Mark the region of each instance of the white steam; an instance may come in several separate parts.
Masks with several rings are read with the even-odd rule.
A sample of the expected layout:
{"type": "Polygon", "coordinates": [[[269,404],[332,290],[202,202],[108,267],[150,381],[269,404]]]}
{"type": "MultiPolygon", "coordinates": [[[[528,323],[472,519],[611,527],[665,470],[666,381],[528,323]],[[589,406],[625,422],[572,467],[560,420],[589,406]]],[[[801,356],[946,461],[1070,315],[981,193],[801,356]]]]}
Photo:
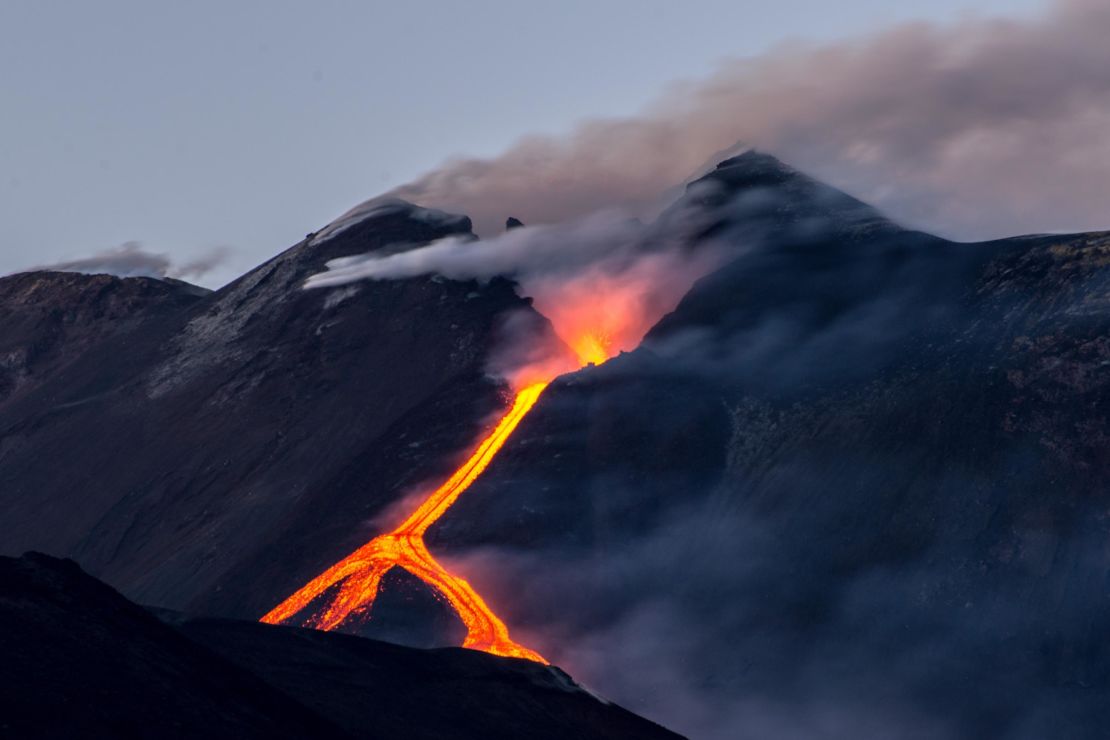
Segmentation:
{"type": "MultiPolygon", "coordinates": [[[[648,226],[610,209],[559,225],[514,228],[488,241],[454,235],[424,246],[384,255],[374,253],[329,261],[327,271],[308,278],[305,288],[333,287],[361,280],[402,279],[434,274],[455,280],[485,281],[500,275],[517,281],[521,294],[533,298],[535,308],[551,321],[556,334],[572,349],[578,363],[594,362],[635,347],[649,328],[681,298],[695,280],[719,262],[719,254],[708,246],[696,252],[680,248],[693,221],[676,216],[660,226],[648,226]]],[[[578,366],[572,361],[567,367],[565,348],[548,348],[538,354],[543,360],[515,368],[498,368],[498,373],[520,383],[549,378],[578,366]]]]}

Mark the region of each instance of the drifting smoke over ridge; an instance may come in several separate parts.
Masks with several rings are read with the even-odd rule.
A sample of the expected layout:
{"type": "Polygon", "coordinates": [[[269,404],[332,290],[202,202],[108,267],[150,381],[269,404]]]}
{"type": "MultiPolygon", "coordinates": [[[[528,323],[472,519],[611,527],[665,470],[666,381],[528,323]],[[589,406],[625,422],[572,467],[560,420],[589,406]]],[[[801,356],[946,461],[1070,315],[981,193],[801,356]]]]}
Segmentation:
{"type": "Polygon", "coordinates": [[[680,215],[666,220],[661,227],[649,227],[612,209],[563,224],[512,229],[491,240],[474,240],[468,237],[449,237],[422,247],[381,256],[370,254],[329,261],[328,271],[309,278],[306,288],[332,287],[363,279],[401,279],[436,273],[450,279],[485,281],[502,274],[519,282],[521,294],[532,298],[538,311],[550,320],[557,334],[578,358],[568,357],[561,347],[530,353],[524,365],[490,368],[520,386],[550,378],[589,362],[601,363],[616,353],[633,349],[651,326],[678,301],[696,279],[707,272],[718,260],[712,248],[694,252],[678,248],[690,223],[680,215]]]}
{"type": "Polygon", "coordinates": [[[686,178],[736,140],[777,154],[805,171],[855,193],[900,220],[959,238],[983,238],[1019,232],[1107,228],[1104,195],[1110,188],[1110,58],[1110,6],[1100,0],[1057,0],[1046,14],[1031,21],[973,20],[954,26],[907,24],[867,38],[820,46],[786,45],[758,57],[730,61],[708,80],[675,88],[638,117],[587,121],[568,138],[526,137],[496,159],[458,159],[393,192],[401,198],[470,215],[480,233],[489,233],[511,212],[529,223],[559,222],[611,205],[646,214],[658,206],[661,191],[686,178]]]}
{"type": "Polygon", "coordinates": [[[104,250],[83,258],[51,264],[32,269],[91,274],[107,274],[119,277],[139,277],[193,279],[202,277],[221,265],[226,259],[226,250],[216,250],[181,264],[175,264],[167,254],[146,251],[138,242],[129,241],[117,247],[104,250]]]}

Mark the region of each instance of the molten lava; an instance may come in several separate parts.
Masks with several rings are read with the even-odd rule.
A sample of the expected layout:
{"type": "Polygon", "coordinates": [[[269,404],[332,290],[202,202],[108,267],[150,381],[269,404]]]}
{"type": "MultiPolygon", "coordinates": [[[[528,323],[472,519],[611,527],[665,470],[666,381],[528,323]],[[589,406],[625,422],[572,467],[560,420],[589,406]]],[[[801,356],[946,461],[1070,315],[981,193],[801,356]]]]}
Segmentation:
{"type": "Polygon", "coordinates": [[[423,535],[485,469],[535,403],[551,379],[576,367],[602,363],[618,352],[633,348],[655,320],[685,292],[701,267],[685,256],[679,261],[665,255],[651,255],[618,270],[596,267],[569,279],[563,276],[531,281],[529,288],[541,313],[550,320],[557,336],[562,340],[551,356],[512,370],[519,391],[512,406],[464,464],[445,483],[429,495],[411,515],[395,529],[377,537],[316,577],[264,616],[263,622],[277,623],[289,620],[318,603],[304,625],[330,631],[350,619],[368,616],[378,594],[383,576],[397,566],[415,575],[449,602],[466,626],[467,634],[462,646],[547,663],[541,655],[511,640],[506,625],[465,580],[449,572],[428,552],[423,535]]]}
{"type": "Polygon", "coordinates": [[[465,580],[448,572],[429,552],[422,539],[426,531],[482,473],[538,399],[548,383],[538,382],[518,391],[512,406],[464,464],[395,529],[372,540],[316,577],[264,616],[260,621],[275,624],[292,618],[333,587],[338,587],[326,605],[306,620],[305,625],[325,630],[335,629],[352,616],[368,613],[377,595],[382,577],[394,567],[401,567],[419,578],[447,599],[468,629],[463,646],[503,656],[517,657],[547,663],[541,655],[511,640],[504,623],[465,580]]]}
{"type": "Polygon", "coordinates": [[[597,332],[583,334],[568,343],[584,366],[590,364],[598,365],[606,361],[610,356],[612,341],[608,335],[597,332]]]}

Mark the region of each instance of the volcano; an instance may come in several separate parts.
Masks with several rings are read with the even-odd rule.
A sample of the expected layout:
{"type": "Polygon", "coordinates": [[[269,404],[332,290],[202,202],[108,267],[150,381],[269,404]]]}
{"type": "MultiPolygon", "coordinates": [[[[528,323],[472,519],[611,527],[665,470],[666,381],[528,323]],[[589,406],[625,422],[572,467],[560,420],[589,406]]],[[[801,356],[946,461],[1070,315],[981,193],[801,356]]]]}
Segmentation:
{"type": "Polygon", "coordinates": [[[177,282],[42,272],[0,278],[0,540],[9,555],[32,549],[72,558],[132,600],[193,615],[314,625],[426,647],[462,645],[549,661],[633,710],[696,737],[840,735],[868,737],[1096,737],[1110,720],[1101,698],[1110,685],[1107,531],[1110,234],[1044,235],[962,244],[902,227],[860,201],[757,151],[722,161],[647,228],[687,223],[678,255],[715,254],[715,264],[623,355],[602,347],[593,364],[549,379],[463,489],[450,485],[514,407],[520,389],[489,371],[507,342],[573,346],[509,276],[467,281],[432,274],[303,290],[304,282],[338,260],[399,254],[445,238],[474,244],[469,219],[390,200],[357,209],[220,290],[209,292],[177,282]],[[514,635],[508,643],[489,638],[499,624],[514,635]]]}

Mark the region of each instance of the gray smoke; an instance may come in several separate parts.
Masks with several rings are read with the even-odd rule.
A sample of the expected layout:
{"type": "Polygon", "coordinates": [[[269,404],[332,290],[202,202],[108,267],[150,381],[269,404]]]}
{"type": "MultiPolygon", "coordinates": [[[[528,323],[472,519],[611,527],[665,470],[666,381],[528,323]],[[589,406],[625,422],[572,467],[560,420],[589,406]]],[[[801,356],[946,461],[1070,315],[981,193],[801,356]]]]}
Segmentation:
{"type": "MultiPolygon", "coordinates": [[[[682,247],[697,218],[692,210],[681,209],[649,227],[615,210],[603,210],[556,225],[514,228],[493,239],[479,241],[469,237],[449,237],[424,246],[383,254],[374,253],[331,260],[327,271],[308,278],[306,288],[332,287],[360,280],[404,279],[435,273],[450,279],[486,281],[498,275],[512,277],[566,344],[572,347],[584,336],[604,337],[611,354],[635,347],[649,327],[674,306],[695,280],[721,261],[721,254],[710,245],[694,253],[682,247]]],[[[574,370],[577,364],[566,365],[563,347],[532,348],[543,357],[556,359],[556,363],[530,363],[511,369],[499,367],[497,374],[528,382],[574,370]]]]}
{"type": "Polygon", "coordinates": [[[647,215],[658,205],[661,191],[691,176],[718,152],[739,140],[770,152],[877,205],[902,221],[959,238],[982,238],[1026,231],[1094,229],[1110,227],[1104,194],[1110,190],[1110,9],[1102,0],[1057,0],[1047,14],[1030,21],[976,19],[952,27],[920,23],[896,27],[871,37],[820,46],[789,44],[761,56],[730,61],[709,79],[672,90],[638,117],[586,121],[568,138],[528,137],[494,159],[457,159],[394,192],[402,198],[470,215],[480,233],[489,233],[511,212],[529,223],[558,222],[588,213],[603,205],[625,207],[647,215]]]}
{"type": "MultiPolygon", "coordinates": [[[[488,279],[497,275],[520,277],[574,275],[591,266],[602,265],[612,271],[620,271],[648,250],[657,251],[662,245],[649,246],[652,237],[642,224],[615,210],[600,210],[564,224],[516,228],[490,239],[480,241],[464,236],[449,237],[427,245],[382,256],[371,254],[338,259],[328,263],[328,271],[311,277],[305,287],[329,287],[362,279],[400,279],[435,273],[454,280],[488,279]]],[[[676,242],[671,238],[666,246],[673,246],[676,242]]]]}
{"type": "Polygon", "coordinates": [[[177,264],[166,254],[148,251],[138,242],[130,241],[116,247],[107,249],[82,258],[46,265],[33,269],[92,274],[108,274],[120,277],[141,277],[187,279],[198,279],[214,270],[226,260],[227,249],[215,249],[183,263],[177,264]]]}

